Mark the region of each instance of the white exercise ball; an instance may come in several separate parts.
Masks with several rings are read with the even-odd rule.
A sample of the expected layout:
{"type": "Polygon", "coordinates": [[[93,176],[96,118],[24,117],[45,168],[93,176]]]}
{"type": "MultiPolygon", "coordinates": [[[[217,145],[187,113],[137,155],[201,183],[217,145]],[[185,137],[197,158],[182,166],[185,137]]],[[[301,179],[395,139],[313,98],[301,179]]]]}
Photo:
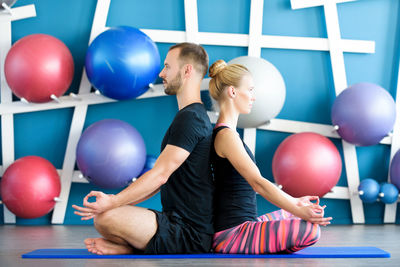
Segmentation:
{"type": "Polygon", "coordinates": [[[10,8],[14,5],[17,0],[0,0],[0,11],[4,10],[3,3],[4,3],[10,8]]]}
{"type": "Polygon", "coordinates": [[[255,101],[251,111],[249,114],[243,114],[239,115],[238,128],[254,128],[267,123],[278,115],[282,108],[283,107],[286,95],[286,89],[284,80],[278,69],[273,64],[262,58],[246,56],[242,56],[228,61],[228,64],[241,64],[248,68],[253,77],[255,87],[254,90],[255,101]]]}

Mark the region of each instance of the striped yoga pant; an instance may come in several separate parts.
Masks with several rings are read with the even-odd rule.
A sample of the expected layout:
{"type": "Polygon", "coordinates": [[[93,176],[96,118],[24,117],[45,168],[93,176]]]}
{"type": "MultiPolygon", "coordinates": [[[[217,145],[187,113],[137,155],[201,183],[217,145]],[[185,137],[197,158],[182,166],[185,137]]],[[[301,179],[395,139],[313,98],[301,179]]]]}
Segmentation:
{"type": "Polygon", "coordinates": [[[256,221],[247,221],[237,226],[215,233],[213,239],[213,249],[215,253],[236,254],[258,254],[281,253],[292,253],[314,244],[320,239],[320,226],[301,219],[284,210],[278,210],[258,217],[256,221]]]}

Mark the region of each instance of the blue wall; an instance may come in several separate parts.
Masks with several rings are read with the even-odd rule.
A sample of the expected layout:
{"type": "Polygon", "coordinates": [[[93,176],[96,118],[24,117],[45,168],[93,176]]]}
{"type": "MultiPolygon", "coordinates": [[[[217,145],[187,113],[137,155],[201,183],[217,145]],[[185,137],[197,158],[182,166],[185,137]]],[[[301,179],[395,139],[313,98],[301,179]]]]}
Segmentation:
{"type": "MultiPolygon", "coordinates": [[[[395,96],[399,58],[400,8],[398,0],[364,0],[338,5],[339,19],[343,38],[376,41],[376,52],[372,54],[345,53],[345,60],[348,85],[360,82],[372,82],[382,86],[395,96]]],[[[278,118],[326,124],[330,124],[330,108],[335,98],[329,52],[271,49],[262,49],[262,57],[274,64],[280,71],[286,83],[287,93],[285,104],[278,118]]],[[[96,0],[19,0],[15,6],[35,4],[37,17],[12,22],[12,38],[13,42],[29,34],[44,33],[52,35],[63,41],[69,48],[74,56],[75,68],[75,76],[69,92],[78,92],[79,85],[96,4],[96,0]]],[[[63,162],[73,110],[68,108],[65,109],[28,113],[15,115],[15,158],[30,155],[38,155],[50,160],[57,168],[61,169],[63,162]]],[[[129,122],[141,132],[146,143],[148,154],[158,155],[160,143],[164,133],[177,111],[177,105],[174,97],[166,96],[149,99],[122,101],[115,103],[93,105],[89,107],[85,127],[101,119],[116,118],[129,122]]],[[[185,30],[184,7],[184,0],[170,0],[166,1],[112,0],[108,16],[107,26],[126,25],[148,29],[185,30]]],[[[268,35],[315,37],[327,37],[323,8],[319,7],[296,10],[291,10],[289,0],[267,0],[264,4],[263,34],[268,35]]],[[[200,0],[198,4],[199,30],[206,32],[219,32],[248,34],[249,22],[250,0],[200,0]]],[[[371,178],[381,181],[387,180],[390,147],[386,145],[357,148],[361,179],[371,178]]],[[[271,164],[273,153],[280,143],[288,134],[258,130],[257,135],[256,160],[264,177],[272,177],[271,164]]],[[[323,203],[328,205],[326,214],[334,217],[333,224],[348,224],[352,222],[349,200],[324,199],[323,203]]],[[[96,188],[89,184],[73,183],[64,224],[83,224],[73,213],[71,204],[80,204],[84,196],[91,190],[96,188]]],[[[227,61],[239,56],[247,55],[247,48],[214,46],[204,45],[210,56],[210,63],[221,58],[227,61]]],[[[370,224],[383,222],[384,205],[380,203],[364,205],[366,222],[370,224]]],[[[48,224],[51,220],[51,213],[41,218],[31,220],[17,219],[17,224],[48,224]]],[[[259,196],[258,201],[260,214],[275,208],[259,196]]],[[[158,195],[140,205],[157,209],[161,208],[158,195]]],[[[170,45],[158,43],[162,62],[170,45]]],[[[338,185],[347,186],[344,169],[338,185]]],[[[342,154],[340,140],[332,140],[337,146],[342,154]]],[[[3,223],[3,215],[1,211],[0,223],[3,223]]],[[[117,191],[105,191],[113,194],[117,191]]],[[[400,221],[398,212],[397,223],[400,221]]]]}

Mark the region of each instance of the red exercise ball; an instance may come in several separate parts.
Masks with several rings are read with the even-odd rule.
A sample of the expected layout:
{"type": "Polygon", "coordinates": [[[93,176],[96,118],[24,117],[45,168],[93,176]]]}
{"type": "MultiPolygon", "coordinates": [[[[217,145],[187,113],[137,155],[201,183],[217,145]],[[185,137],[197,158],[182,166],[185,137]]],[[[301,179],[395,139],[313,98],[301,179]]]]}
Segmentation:
{"type": "Polygon", "coordinates": [[[59,196],[61,189],[60,179],[56,168],[46,159],[36,156],[27,156],[17,160],[7,168],[1,181],[1,193],[3,202],[10,211],[19,217],[29,219],[44,216],[52,210],[55,204],[54,198],[59,196]]]}
{"type": "Polygon", "coordinates": [[[64,94],[68,89],[73,79],[74,65],[72,56],[66,45],[58,39],[49,35],[43,34],[34,34],[25,37],[17,41],[11,48],[6,56],[4,69],[7,82],[9,86],[16,96],[23,98],[30,102],[40,103],[51,101],[50,97],[52,94],[58,97],[64,94]]]}
{"type": "Polygon", "coordinates": [[[330,191],[337,183],[341,175],[342,165],[341,157],[336,147],[328,138],[316,133],[305,132],[291,135],[284,140],[278,147],[273,157],[272,166],[273,175],[276,183],[281,186],[285,192],[295,197],[299,197],[307,195],[315,195],[321,197],[330,191]]]}

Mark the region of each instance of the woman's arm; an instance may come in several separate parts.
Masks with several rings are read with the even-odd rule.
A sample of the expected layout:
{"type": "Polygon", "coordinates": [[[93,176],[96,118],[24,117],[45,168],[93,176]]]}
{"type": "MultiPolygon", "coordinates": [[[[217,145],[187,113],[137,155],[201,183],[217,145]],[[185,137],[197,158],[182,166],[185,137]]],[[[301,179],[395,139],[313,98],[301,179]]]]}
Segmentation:
{"type": "Polygon", "coordinates": [[[247,153],[240,138],[236,132],[228,128],[222,130],[217,134],[214,145],[217,153],[220,156],[228,159],[233,166],[246,180],[253,189],[271,203],[305,220],[323,225],[329,224],[330,218],[324,218],[324,208],[319,205],[319,197],[308,197],[307,199],[301,198],[302,199],[294,198],[281,190],[268,180],[263,177],[262,176],[258,168],[247,153]],[[312,203],[311,200],[316,200],[318,203],[312,203]]]}

